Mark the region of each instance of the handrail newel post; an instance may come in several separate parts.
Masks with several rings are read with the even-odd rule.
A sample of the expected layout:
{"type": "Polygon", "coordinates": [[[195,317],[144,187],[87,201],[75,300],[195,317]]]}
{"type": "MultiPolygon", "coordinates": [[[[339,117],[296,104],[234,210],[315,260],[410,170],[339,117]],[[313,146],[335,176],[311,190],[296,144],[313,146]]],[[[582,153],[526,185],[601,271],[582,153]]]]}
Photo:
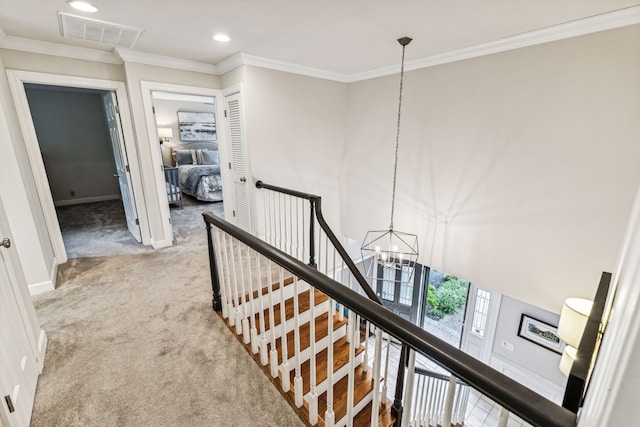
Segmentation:
{"type": "Polygon", "coordinates": [[[317,265],[315,259],[315,228],[314,221],[316,205],[316,200],[313,198],[309,200],[310,204],[310,211],[309,242],[309,266],[317,269],[317,265]]]}
{"type": "Polygon", "coordinates": [[[222,310],[222,306],[220,286],[218,271],[213,243],[212,234],[212,225],[205,220],[207,231],[208,249],[210,264],[210,270],[212,289],[213,294],[212,301],[212,307],[214,311],[218,311],[222,310]]]}
{"type": "MultiPolygon", "coordinates": [[[[401,348],[401,353],[400,353],[394,400],[391,410],[392,415],[396,418],[394,425],[394,427],[401,427],[403,408],[402,402],[404,387],[404,381],[406,366],[408,362],[408,345],[403,344],[401,348]]],[[[389,337],[389,345],[391,345],[391,337],[389,337]]]]}

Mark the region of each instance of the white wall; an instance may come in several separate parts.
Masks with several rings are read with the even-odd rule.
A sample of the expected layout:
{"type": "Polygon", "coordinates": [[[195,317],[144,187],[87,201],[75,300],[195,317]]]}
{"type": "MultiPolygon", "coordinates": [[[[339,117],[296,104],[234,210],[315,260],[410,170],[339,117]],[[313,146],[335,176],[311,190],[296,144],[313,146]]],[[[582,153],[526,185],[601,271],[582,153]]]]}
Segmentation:
{"type": "Polygon", "coordinates": [[[104,108],[100,94],[75,91],[63,91],[31,87],[26,89],[27,96],[54,201],[73,203],[88,199],[111,198],[120,198],[118,182],[113,176],[116,171],[114,156],[104,115],[104,108]]]}
{"type": "MultiPolygon", "coordinates": [[[[173,160],[171,157],[171,148],[186,144],[182,140],[181,142],[177,111],[198,112],[206,112],[215,113],[215,109],[213,103],[214,97],[209,103],[161,99],[154,98],[153,103],[155,110],[156,123],[158,128],[171,128],[173,132],[173,137],[162,145],[163,163],[166,165],[173,165],[173,160]]],[[[220,125],[220,120],[216,116],[216,130],[220,125]]]]}
{"type": "Polygon", "coordinates": [[[135,130],[140,164],[143,180],[147,212],[151,233],[152,244],[157,248],[171,245],[173,238],[170,227],[164,227],[162,211],[167,207],[160,206],[157,194],[164,191],[164,177],[162,173],[162,158],[158,142],[150,138],[147,126],[142,95],[141,81],[145,81],[177,84],[216,89],[220,88],[221,82],[218,76],[178,70],[135,63],[124,63],[132,117],[135,124],[135,130]],[[158,164],[154,164],[154,157],[159,159],[158,164]],[[154,155],[151,150],[158,150],[154,155]],[[161,189],[157,185],[162,185],[161,189]]]}
{"type": "Polygon", "coordinates": [[[549,350],[518,336],[519,325],[522,313],[529,316],[557,327],[559,320],[559,315],[503,295],[501,300],[492,349],[490,364],[530,388],[537,391],[549,398],[561,402],[567,379],[559,369],[561,355],[549,350]],[[513,351],[509,350],[502,345],[503,341],[513,345],[513,351]]]}
{"type": "MultiPolygon", "coordinates": [[[[348,89],[347,84],[248,66],[244,68],[244,91],[247,128],[246,132],[251,162],[252,179],[323,196],[323,211],[328,223],[340,235],[340,211],[343,188],[341,176],[343,153],[345,143],[348,89]]],[[[257,225],[260,230],[262,219],[258,218],[257,225]]],[[[257,198],[260,203],[260,193],[257,198]]]]}
{"type": "MultiPolygon", "coordinates": [[[[612,271],[640,174],[637,163],[640,153],[640,25],[618,29],[406,73],[405,82],[395,223],[397,229],[420,234],[420,262],[557,313],[567,296],[592,297],[602,271],[612,271]]],[[[346,188],[344,231],[349,236],[361,240],[367,230],[388,226],[389,220],[398,84],[398,75],[350,84],[349,89],[348,131],[344,184],[346,188]]]]}
{"type": "Polygon", "coordinates": [[[38,198],[35,182],[28,166],[29,162],[21,131],[18,124],[17,117],[6,76],[2,55],[0,55],[0,154],[0,192],[5,205],[6,212],[24,274],[27,285],[35,288],[42,287],[52,287],[56,270],[53,248],[46,227],[43,213],[38,198]]]}

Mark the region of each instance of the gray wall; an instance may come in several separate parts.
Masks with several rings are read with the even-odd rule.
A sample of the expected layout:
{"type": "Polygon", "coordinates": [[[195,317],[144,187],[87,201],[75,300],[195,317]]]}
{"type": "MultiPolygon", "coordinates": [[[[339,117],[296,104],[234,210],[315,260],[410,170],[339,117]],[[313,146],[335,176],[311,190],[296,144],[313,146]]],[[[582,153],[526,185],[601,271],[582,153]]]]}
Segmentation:
{"type": "Polygon", "coordinates": [[[26,89],[27,96],[54,200],[57,203],[69,203],[86,201],[95,198],[118,198],[120,193],[117,181],[113,176],[115,172],[113,152],[105,119],[100,94],[65,90],[54,90],[33,85],[26,89]]]}
{"type": "Polygon", "coordinates": [[[559,369],[560,355],[518,336],[519,323],[522,313],[553,325],[558,325],[559,315],[550,312],[509,297],[503,296],[501,302],[497,325],[495,333],[492,351],[493,354],[543,378],[561,387],[565,386],[567,379],[559,369]],[[514,351],[509,351],[501,345],[503,340],[514,345],[514,351]]]}

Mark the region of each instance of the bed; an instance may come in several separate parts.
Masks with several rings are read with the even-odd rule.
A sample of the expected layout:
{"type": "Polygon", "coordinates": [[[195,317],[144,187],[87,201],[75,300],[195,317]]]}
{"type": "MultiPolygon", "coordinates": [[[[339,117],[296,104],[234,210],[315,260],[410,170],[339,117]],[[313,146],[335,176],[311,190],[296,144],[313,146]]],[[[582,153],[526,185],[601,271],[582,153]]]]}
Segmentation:
{"type": "Polygon", "coordinates": [[[218,150],[217,143],[211,142],[197,142],[188,144],[169,146],[163,145],[163,160],[166,165],[174,166],[178,168],[179,181],[182,192],[202,201],[215,202],[223,200],[222,193],[222,181],[220,171],[218,150]]]}

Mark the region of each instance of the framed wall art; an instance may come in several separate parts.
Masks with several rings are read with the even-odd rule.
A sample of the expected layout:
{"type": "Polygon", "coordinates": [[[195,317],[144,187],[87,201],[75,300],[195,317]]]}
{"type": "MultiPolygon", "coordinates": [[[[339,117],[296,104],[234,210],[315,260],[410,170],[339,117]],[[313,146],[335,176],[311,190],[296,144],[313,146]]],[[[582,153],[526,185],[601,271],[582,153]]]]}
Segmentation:
{"type": "Polygon", "coordinates": [[[210,112],[193,112],[177,111],[180,136],[180,141],[214,141],[217,139],[215,117],[214,113],[210,112]]]}
{"type": "Polygon", "coordinates": [[[558,335],[557,327],[524,314],[522,314],[518,331],[518,336],[552,351],[561,355],[561,350],[563,342],[558,335]]]}

